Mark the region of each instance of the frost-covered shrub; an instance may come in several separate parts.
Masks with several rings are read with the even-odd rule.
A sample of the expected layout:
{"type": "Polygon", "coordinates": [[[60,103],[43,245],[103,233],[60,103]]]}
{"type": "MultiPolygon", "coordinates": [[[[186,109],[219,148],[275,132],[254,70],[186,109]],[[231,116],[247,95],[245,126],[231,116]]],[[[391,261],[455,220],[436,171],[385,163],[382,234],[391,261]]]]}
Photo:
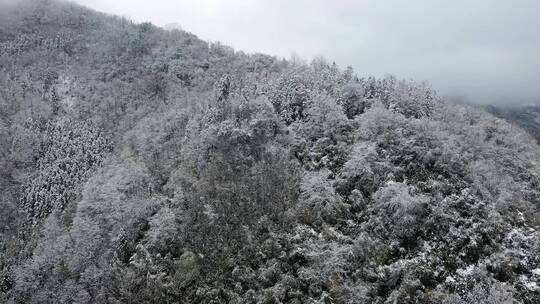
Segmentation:
{"type": "Polygon", "coordinates": [[[307,118],[301,123],[291,124],[290,128],[293,132],[293,137],[292,150],[296,158],[300,160],[306,169],[311,170],[318,170],[324,168],[329,169],[335,173],[338,171],[347,159],[350,151],[350,146],[354,139],[354,129],[355,125],[345,117],[340,108],[334,101],[326,97],[318,96],[313,100],[312,105],[306,110],[307,118]]]}
{"type": "Polygon", "coordinates": [[[345,219],[348,215],[350,206],[344,203],[340,195],[336,192],[328,178],[330,175],[330,171],[319,171],[321,172],[306,173],[300,185],[301,193],[297,207],[297,216],[300,221],[306,224],[319,227],[324,223],[335,224],[345,219]]]}
{"type": "Polygon", "coordinates": [[[270,94],[269,98],[276,112],[283,120],[287,125],[295,121],[302,121],[307,115],[306,111],[311,100],[311,88],[309,83],[307,83],[305,79],[299,75],[293,75],[288,75],[278,80],[270,94]]]}

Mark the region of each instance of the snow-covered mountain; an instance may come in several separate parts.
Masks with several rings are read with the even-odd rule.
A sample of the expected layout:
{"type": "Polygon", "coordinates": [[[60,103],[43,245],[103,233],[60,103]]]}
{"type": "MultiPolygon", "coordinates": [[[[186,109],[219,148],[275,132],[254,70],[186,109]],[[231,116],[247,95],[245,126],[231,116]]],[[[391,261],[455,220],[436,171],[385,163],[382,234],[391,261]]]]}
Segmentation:
{"type": "Polygon", "coordinates": [[[446,103],[429,87],[391,77],[373,79],[321,59],[305,64],[259,54],[248,54],[217,43],[209,43],[181,30],[165,30],[148,23],[140,24],[55,0],[21,0],[0,6],[0,303],[514,303],[537,304],[540,297],[540,150],[527,132],[480,109],[446,103]]]}

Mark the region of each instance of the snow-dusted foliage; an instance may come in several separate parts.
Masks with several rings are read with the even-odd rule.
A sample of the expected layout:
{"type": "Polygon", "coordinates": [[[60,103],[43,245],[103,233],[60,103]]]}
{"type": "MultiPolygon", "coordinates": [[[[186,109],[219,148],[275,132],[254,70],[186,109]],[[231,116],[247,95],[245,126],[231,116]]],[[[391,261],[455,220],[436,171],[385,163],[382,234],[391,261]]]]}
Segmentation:
{"type": "Polygon", "coordinates": [[[21,208],[26,213],[33,224],[55,211],[62,211],[78,197],[82,184],[89,175],[92,169],[100,165],[110,148],[107,138],[100,130],[86,123],[70,120],[47,122],[43,129],[42,156],[38,159],[36,172],[28,177],[21,194],[21,208]]]}
{"type": "Polygon", "coordinates": [[[57,1],[22,0],[0,22],[0,303],[446,303],[513,303],[536,304],[540,298],[540,149],[524,131],[480,110],[445,103],[427,86],[393,78],[359,78],[350,67],[344,70],[320,58],[308,64],[295,60],[284,60],[260,54],[248,55],[217,43],[210,44],[180,30],[166,31],[147,23],[139,24],[57,1]]]}

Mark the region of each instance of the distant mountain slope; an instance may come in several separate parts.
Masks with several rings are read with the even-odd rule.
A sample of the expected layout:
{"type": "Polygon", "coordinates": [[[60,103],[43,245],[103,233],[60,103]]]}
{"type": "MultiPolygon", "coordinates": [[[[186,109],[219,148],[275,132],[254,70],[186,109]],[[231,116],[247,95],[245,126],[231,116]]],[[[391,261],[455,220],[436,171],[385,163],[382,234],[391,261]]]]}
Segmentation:
{"type": "Polygon", "coordinates": [[[0,7],[0,294],[0,303],[476,303],[514,303],[537,304],[540,297],[540,151],[528,133],[482,110],[445,103],[428,87],[390,77],[379,79],[358,77],[351,68],[343,69],[322,59],[305,64],[259,54],[247,54],[216,43],[208,43],[185,31],[167,31],[148,23],[139,24],[64,2],[49,0],[20,0],[0,7]]]}
{"type": "Polygon", "coordinates": [[[501,118],[505,119],[522,127],[526,130],[530,132],[536,139],[540,145],[540,106],[530,105],[531,106],[513,107],[501,107],[491,106],[487,107],[487,110],[494,115],[501,118]]]}

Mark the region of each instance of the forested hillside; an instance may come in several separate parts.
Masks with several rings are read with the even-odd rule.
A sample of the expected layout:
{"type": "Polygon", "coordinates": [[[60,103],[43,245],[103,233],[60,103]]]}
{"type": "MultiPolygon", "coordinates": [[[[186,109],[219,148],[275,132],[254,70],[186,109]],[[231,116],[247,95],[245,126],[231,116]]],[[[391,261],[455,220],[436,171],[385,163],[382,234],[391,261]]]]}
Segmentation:
{"type": "Polygon", "coordinates": [[[427,86],[392,78],[361,78],[362,71],[343,69],[322,59],[308,63],[284,60],[260,54],[246,54],[178,30],[164,30],[147,23],[138,24],[67,3],[42,0],[20,0],[0,8],[0,303],[411,303],[540,304],[540,149],[531,136],[521,129],[478,109],[448,104],[427,86]]]}

